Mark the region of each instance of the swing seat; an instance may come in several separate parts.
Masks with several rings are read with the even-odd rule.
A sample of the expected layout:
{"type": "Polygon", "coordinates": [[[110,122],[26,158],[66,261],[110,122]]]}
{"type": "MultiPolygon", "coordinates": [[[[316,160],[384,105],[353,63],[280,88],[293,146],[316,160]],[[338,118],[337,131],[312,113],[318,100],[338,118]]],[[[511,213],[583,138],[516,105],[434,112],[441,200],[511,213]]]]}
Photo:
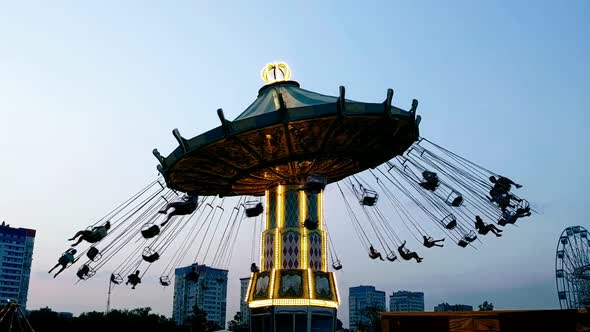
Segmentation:
{"type": "Polygon", "coordinates": [[[453,230],[457,225],[457,221],[454,215],[450,214],[444,218],[441,222],[444,227],[449,230],[453,230]]]}
{"type": "Polygon", "coordinates": [[[505,226],[509,223],[508,222],[505,218],[501,218],[497,220],[498,225],[505,227],[503,226],[505,226]]]}
{"type": "Polygon", "coordinates": [[[161,276],[159,279],[160,284],[165,287],[170,285],[171,283],[170,278],[167,276],[161,276]]]}
{"type": "Polygon", "coordinates": [[[470,231],[467,235],[464,236],[464,240],[470,243],[476,240],[477,238],[477,236],[474,231],[470,231]]]}
{"type": "Polygon", "coordinates": [[[520,199],[522,200],[518,203],[517,208],[524,209],[530,209],[530,203],[525,199],[520,199]]]}
{"type": "Polygon", "coordinates": [[[83,264],[77,272],[76,274],[80,280],[87,280],[91,278],[91,277],[95,275],[96,271],[88,266],[89,265],[83,264]]]}
{"type": "Polygon", "coordinates": [[[152,224],[145,224],[142,228],[141,232],[142,236],[146,239],[148,239],[152,238],[156,236],[160,233],[160,229],[158,225],[152,224]]]}
{"type": "Polygon", "coordinates": [[[95,262],[99,260],[102,256],[100,255],[99,250],[95,247],[90,247],[86,254],[89,259],[95,262]]]}
{"type": "Polygon", "coordinates": [[[367,189],[363,189],[363,193],[360,200],[361,205],[368,206],[374,206],[376,203],[378,199],[378,194],[373,190],[367,189]]]}
{"type": "Polygon", "coordinates": [[[304,227],[309,230],[312,231],[316,230],[318,227],[318,223],[317,221],[313,221],[309,218],[304,221],[304,227]]]}
{"type": "Polygon", "coordinates": [[[340,261],[338,260],[336,261],[332,264],[333,269],[337,271],[342,269],[342,265],[340,261]]]}
{"type": "Polygon", "coordinates": [[[393,262],[397,260],[397,256],[394,254],[396,253],[390,252],[386,257],[387,260],[391,262],[393,262]]]}
{"type": "Polygon", "coordinates": [[[463,239],[461,239],[457,244],[461,247],[465,248],[469,243],[470,242],[468,242],[463,239]]]}
{"type": "Polygon", "coordinates": [[[158,260],[160,257],[159,253],[158,253],[150,248],[149,247],[145,247],[142,253],[142,259],[149,263],[152,263],[158,260]]]}
{"type": "Polygon", "coordinates": [[[124,281],[121,275],[119,274],[111,274],[111,275],[110,279],[112,283],[118,285],[122,283],[124,281]]]}
{"type": "Polygon", "coordinates": [[[464,201],[463,196],[458,192],[454,190],[452,190],[447,197],[445,201],[447,204],[453,207],[457,207],[461,206],[464,201]]]}
{"type": "Polygon", "coordinates": [[[262,214],[263,212],[263,206],[261,202],[254,201],[252,202],[246,202],[245,205],[246,209],[245,210],[246,217],[250,218],[252,217],[256,217],[262,214]]]}
{"type": "Polygon", "coordinates": [[[324,190],[327,183],[327,179],[324,177],[316,175],[310,175],[305,180],[303,185],[303,189],[307,195],[317,194],[324,190]]]}

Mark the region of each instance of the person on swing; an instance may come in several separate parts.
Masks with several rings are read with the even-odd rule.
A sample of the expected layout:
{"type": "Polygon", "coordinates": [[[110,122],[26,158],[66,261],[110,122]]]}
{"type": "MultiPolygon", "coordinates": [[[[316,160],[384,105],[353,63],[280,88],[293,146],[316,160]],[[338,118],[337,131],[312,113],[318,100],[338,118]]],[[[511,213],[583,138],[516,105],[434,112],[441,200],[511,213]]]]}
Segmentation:
{"type": "Polygon", "coordinates": [[[406,241],[404,241],[401,246],[398,247],[398,251],[400,255],[404,260],[408,260],[415,259],[417,263],[421,263],[423,259],[424,258],[419,257],[417,253],[409,250],[410,249],[405,248],[406,241]]]}
{"type": "Polygon", "coordinates": [[[66,269],[68,265],[75,263],[75,257],[74,257],[77,252],[77,250],[73,248],[70,248],[64,253],[62,255],[58,260],[58,262],[52,269],[47,272],[50,273],[55,269],[61,265],[61,269],[52,277],[55,278],[66,269]]]}
{"type": "Polygon", "coordinates": [[[197,209],[198,205],[198,196],[195,192],[190,192],[183,196],[181,201],[172,202],[167,204],[165,208],[158,212],[162,214],[167,214],[169,209],[175,209],[170,213],[168,214],[166,220],[159,226],[164,227],[170,220],[173,216],[189,215],[193,213],[197,209]]]}
{"type": "Polygon", "coordinates": [[[428,248],[431,248],[435,246],[439,247],[443,247],[443,245],[442,244],[438,244],[438,242],[442,242],[446,239],[435,240],[431,237],[430,236],[428,237],[424,235],[423,236],[423,245],[428,248]]]}
{"type": "Polygon", "coordinates": [[[380,252],[378,252],[371,244],[369,250],[370,250],[369,257],[372,259],[374,259],[378,258],[383,261],[385,261],[384,260],[380,252]]]}
{"type": "Polygon", "coordinates": [[[74,243],[70,246],[74,247],[81,243],[84,240],[90,243],[96,243],[100,241],[107,236],[107,233],[111,226],[110,221],[107,221],[104,225],[92,227],[90,230],[82,230],[77,232],[72,238],[68,239],[70,241],[74,241],[78,238],[77,242],[74,243]]]}

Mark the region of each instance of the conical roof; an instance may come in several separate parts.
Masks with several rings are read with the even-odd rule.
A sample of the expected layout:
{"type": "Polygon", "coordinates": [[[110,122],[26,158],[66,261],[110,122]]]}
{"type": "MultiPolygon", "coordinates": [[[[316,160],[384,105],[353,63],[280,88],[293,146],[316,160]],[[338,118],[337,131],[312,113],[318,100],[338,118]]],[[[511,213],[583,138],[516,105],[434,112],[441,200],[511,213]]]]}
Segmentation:
{"type": "Polygon", "coordinates": [[[259,94],[256,100],[243,112],[233,121],[236,121],[264,114],[278,111],[281,107],[279,96],[281,96],[285,107],[290,109],[297,108],[311,107],[326,104],[332,104],[336,102],[338,98],[317,93],[300,88],[299,82],[291,81],[286,81],[264,86],[259,90],[259,94]]]}
{"type": "Polygon", "coordinates": [[[418,138],[418,129],[415,112],[416,101],[410,111],[391,106],[392,90],[383,103],[364,103],[344,99],[344,87],[340,88],[340,97],[329,96],[302,89],[296,81],[281,81],[267,85],[260,89],[257,99],[233,121],[226,120],[222,111],[217,111],[223,125],[190,139],[183,138],[177,130],[172,131],[180,146],[164,159],[155,149],[154,153],[160,162],[158,169],[166,180],[168,187],[185,192],[193,191],[203,195],[262,195],[266,189],[279,184],[296,184],[309,175],[322,175],[330,183],[385,162],[402,153],[418,138]]]}

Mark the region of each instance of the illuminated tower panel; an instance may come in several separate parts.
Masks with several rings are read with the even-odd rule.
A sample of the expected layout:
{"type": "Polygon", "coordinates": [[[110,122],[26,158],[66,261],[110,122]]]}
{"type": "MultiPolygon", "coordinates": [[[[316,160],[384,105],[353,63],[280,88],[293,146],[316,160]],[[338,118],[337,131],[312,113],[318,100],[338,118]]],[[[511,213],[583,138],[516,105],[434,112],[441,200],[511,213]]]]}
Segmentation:
{"type": "Polygon", "coordinates": [[[327,238],[323,226],[322,214],[323,202],[323,193],[315,194],[307,194],[297,186],[280,185],[266,191],[266,227],[261,236],[261,272],[252,274],[248,292],[248,302],[251,309],[270,307],[283,307],[304,306],[322,308],[334,310],[338,307],[338,295],[333,274],[327,271],[327,238]],[[309,230],[303,226],[306,219],[317,221],[318,227],[314,230],[309,230]]]}

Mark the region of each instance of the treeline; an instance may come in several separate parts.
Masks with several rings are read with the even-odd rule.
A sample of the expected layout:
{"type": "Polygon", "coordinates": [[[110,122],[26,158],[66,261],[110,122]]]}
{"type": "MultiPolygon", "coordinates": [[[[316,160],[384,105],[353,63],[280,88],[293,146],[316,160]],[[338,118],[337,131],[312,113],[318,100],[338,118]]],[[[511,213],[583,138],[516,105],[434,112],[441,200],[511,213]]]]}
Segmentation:
{"type": "Polygon", "coordinates": [[[66,317],[48,308],[32,311],[28,315],[28,319],[35,332],[52,332],[56,331],[69,332],[92,332],[96,331],[107,332],[112,332],[125,331],[132,332],[139,331],[143,332],[150,331],[183,332],[196,331],[209,332],[216,331],[222,328],[213,322],[207,321],[203,311],[197,308],[193,310],[195,314],[187,326],[179,326],[171,319],[151,312],[151,308],[140,308],[129,310],[112,310],[105,314],[104,312],[90,312],[84,313],[77,317],[66,317]]]}

